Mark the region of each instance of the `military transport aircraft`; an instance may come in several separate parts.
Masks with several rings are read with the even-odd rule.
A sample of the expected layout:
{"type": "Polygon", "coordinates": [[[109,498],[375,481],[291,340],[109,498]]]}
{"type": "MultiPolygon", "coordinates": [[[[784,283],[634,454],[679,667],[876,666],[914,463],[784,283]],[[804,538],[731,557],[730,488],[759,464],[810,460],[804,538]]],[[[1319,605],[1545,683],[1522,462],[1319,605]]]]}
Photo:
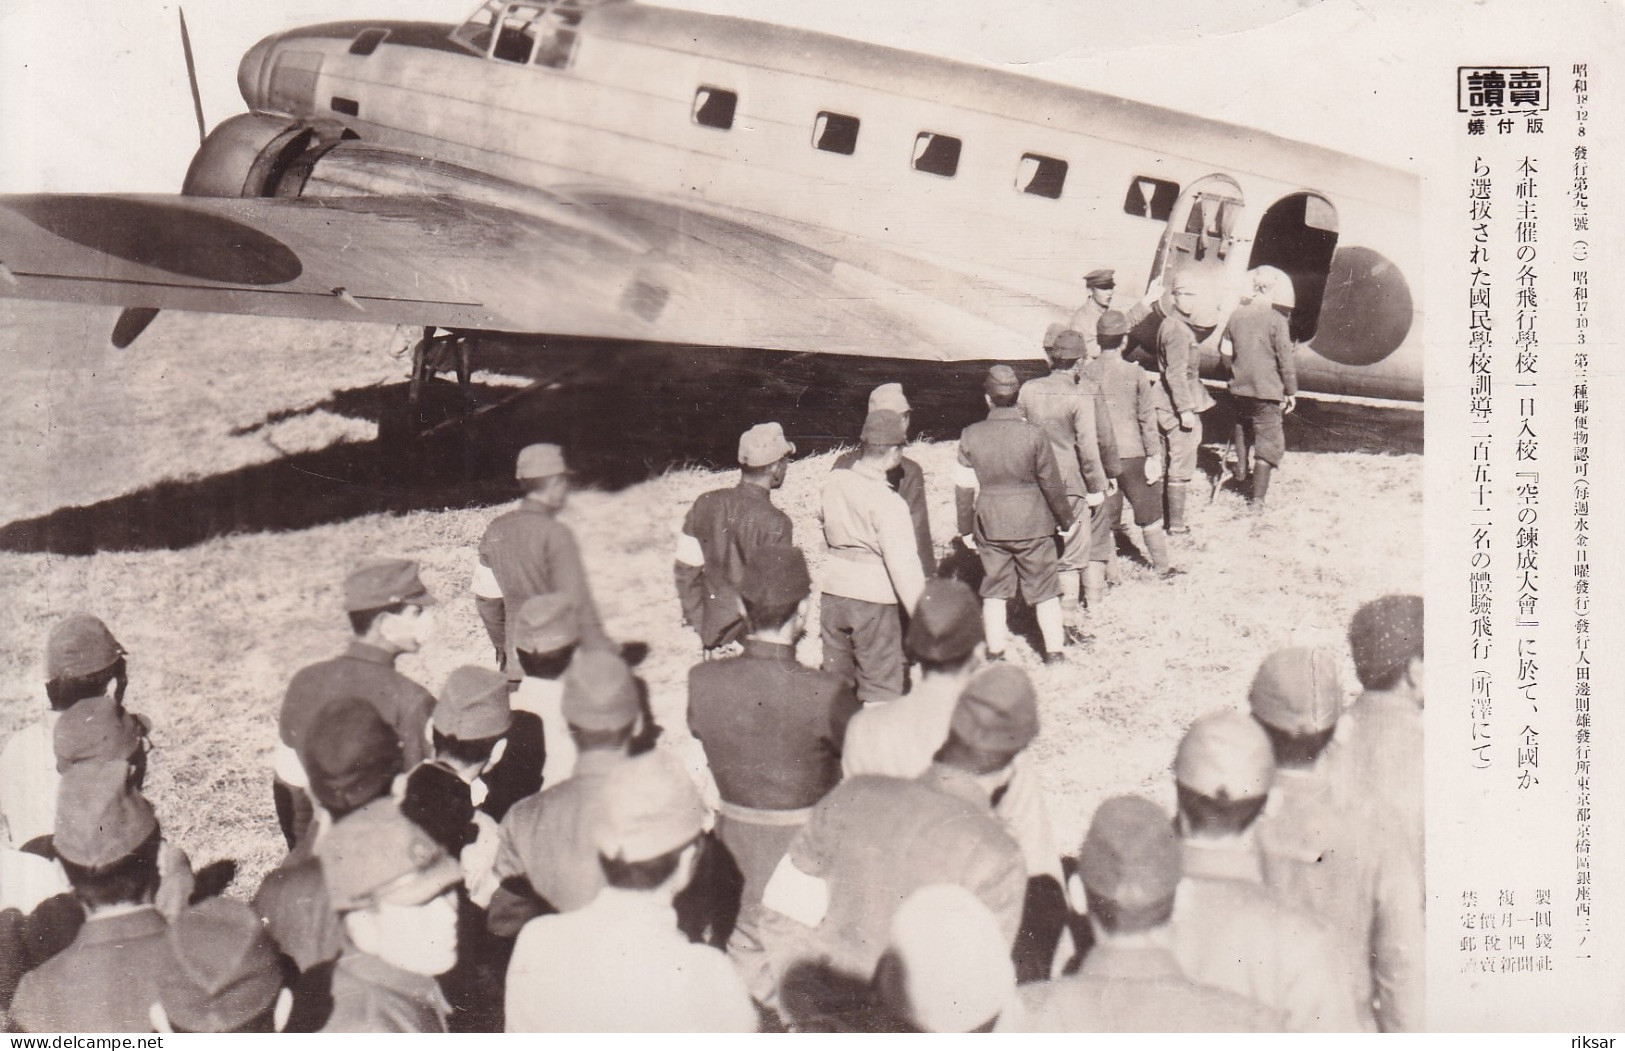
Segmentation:
{"type": "Polygon", "coordinates": [[[180,195],[0,195],[0,296],[125,306],[113,342],[127,346],[160,308],[422,325],[435,338],[469,345],[484,333],[581,335],[643,341],[950,361],[1035,359],[1043,330],[1081,303],[1083,272],[1113,266],[1129,292],[1195,267],[1215,291],[1203,311],[1215,320],[1250,268],[1272,264],[1294,278],[1300,385],[1305,391],[1407,401],[1422,398],[1422,314],[1406,276],[1419,268],[1419,183],[1414,175],[1331,150],[1130,100],[949,60],[750,20],[667,9],[633,0],[491,0],[460,25],[394,21],[333,22],[268,36],[242,57],[237,82],[250,111],[217,125],[194,157],[180,195]]]}

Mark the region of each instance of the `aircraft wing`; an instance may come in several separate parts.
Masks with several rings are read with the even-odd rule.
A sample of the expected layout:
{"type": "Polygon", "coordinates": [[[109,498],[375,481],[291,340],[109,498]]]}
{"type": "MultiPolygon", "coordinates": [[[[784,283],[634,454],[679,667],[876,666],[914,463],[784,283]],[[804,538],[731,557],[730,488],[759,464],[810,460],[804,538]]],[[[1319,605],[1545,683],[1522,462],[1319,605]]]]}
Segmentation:
{"type": "Polygon", "coordinates": [[[832,240],[817,228],[773,229],[767,217],[716,214],[641,196],[585,189],[541,195],[538,206],[519,210],[449,197],[212,198],[154,195],[0,195],[0,296],[118,306],[329,319],[808,351],[930,358],[1033,356],[1032,309],[1046,305],[915,260],[832,240]]]}

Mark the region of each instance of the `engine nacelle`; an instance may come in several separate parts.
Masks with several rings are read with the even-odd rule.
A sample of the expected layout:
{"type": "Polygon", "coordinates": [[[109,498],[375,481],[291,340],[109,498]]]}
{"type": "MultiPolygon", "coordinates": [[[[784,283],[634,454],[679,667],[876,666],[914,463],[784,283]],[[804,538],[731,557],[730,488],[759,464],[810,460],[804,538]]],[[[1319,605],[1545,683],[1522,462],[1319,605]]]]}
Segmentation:
{"type": "Polygon", "coordinates": [[[182,189],[184,195],[211,197],[251,197],[298,196],[314,160],[337,142],[354,135],[338,124],[299,122],[261,114],[241,114],[224,121],[211,132],[191,162],[182,189]]]}

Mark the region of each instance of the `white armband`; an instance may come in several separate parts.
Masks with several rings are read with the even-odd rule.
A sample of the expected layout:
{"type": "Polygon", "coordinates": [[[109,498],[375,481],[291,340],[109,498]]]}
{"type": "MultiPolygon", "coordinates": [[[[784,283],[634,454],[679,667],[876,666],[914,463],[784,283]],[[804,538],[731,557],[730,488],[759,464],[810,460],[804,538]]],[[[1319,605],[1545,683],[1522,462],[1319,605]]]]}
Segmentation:
{"type": "Polygon", "coordinates": [[[502,591],[491,568],[482,562],[477,561],[474,570],[471,583],[471,589],[475,597],[489,599],[500,599],[504,597],[502,591]]]}
{"type": "Polygon", "coordinates": [[[703,567],[705,563],[704,553],[699,542],[696,538],[684,531],[679,531],[676,547],[675,558],[677,562],[690,567],[703,567]]]}
{"type": "Polygon", "coordinates": [[[762,904],[809,928],[816,928],[821,922],[828,910],[830,895],[828,885],[824,879],[806,874],[796,867],[787,853],[781,860],[763,891],[762,904]]]}

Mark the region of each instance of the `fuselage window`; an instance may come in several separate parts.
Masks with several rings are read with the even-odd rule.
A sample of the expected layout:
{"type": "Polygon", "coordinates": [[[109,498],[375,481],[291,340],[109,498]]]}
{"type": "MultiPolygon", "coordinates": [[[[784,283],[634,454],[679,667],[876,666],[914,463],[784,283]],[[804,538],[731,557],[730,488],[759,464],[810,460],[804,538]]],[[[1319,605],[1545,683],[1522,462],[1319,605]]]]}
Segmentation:
{"type": "Polygon", "coordinates": [[[817,116],[813,136],[813,144],[818,150],[850,156],[854,153],[860,124],[860,118],[822,110],[817,116]]]}
{"type": "Polygon", "coordinates": [[[1179,187],[1177,183],[1145,176],[1136,176],[1131,182],[1124,203],[1124,213],[1163,222],[1167,221],[1179,196],[1179,187]]]}
{"type": "Polygon", "coordinates": [[[541,8],[533,5],[514,4],[509,6],[502,19],[492,54],[495,59],[522,64],[529,63],[536,44],[538,24],[542,14],[541,8]]]}
{"type": "Polygon", "coordinates": [[[354,38],[349,49],[350,54],[360,56],[369,56],[375,51],[377,47],[389,34],[389,30],[381,28],[370,28],[362,31],[354,38]]]}
{"type": "Polygon", "coordinates": [[[577,10],[565,10],[554,8],[540,24],[540,38],[533,64],[556,69],[566,69],[573,58],[578,40],[578,27],[583,14],[577,10]]]}
{"type": "Polygon", "coordinates": [[[702,86],[696,91],[692,111],[692,120],[701,125],[725,130],[731,128],[734,120],[737,103],[737,93],[716,87],[702,86]]]}
{"type": "Polygon", "coordinates": [[[1068,169],[1068,161],[1025,152],[1022,156],[1015,185],[1021,192],[1057,200],[1061,195],[1068,169]]]}
{"type": "Polygon", "coordinates": [[[950,178],[956,174],[962,146],[961,139],[933,132],[920,132],[916,139],[912,164],[915,170],[950,178]]]}

